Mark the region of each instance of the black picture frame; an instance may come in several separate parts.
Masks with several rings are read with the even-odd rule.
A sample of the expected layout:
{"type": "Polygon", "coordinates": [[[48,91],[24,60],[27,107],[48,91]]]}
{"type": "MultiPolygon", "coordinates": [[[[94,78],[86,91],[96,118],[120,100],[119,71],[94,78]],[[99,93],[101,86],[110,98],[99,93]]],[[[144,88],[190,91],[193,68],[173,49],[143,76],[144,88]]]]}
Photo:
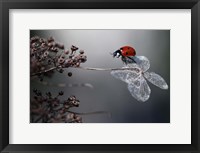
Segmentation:
{"type": "Polygon", "coordinates": [[[119,152],[117,153],[125,152],[144,152],[148,153],[152,152],[167,153],[174,153],[178,152],[185,153],[200,153],[200,107],[199,100],[200,96],[198,94],[199,80],[198,75],[199,77],[200,67],[198,61],[200,55],[198,52],[200,48],[200,4],[199,0],[117,0],[56,0],[0,0],[0,28],[0,91],[0,148],[1,152],[13,152],[11,153],[20,152],[85,152],[119,152]],[[121,145],[114,144],[110,145],[102,144],[89,144],[85,145],[81,144],[68,144],[64,145],[48,144],[43,145],[39,144],[27,145],[29,144],[9,144],[9,9],[191,9],[191,30],[192,60],[191,83],[192,87],[191,108],[192,115],[191,122],[192,120],[191,129],[192,143],[190,144],[143,144],[135,144],[131,145],[127,144],[119,144],[121,145]]]}

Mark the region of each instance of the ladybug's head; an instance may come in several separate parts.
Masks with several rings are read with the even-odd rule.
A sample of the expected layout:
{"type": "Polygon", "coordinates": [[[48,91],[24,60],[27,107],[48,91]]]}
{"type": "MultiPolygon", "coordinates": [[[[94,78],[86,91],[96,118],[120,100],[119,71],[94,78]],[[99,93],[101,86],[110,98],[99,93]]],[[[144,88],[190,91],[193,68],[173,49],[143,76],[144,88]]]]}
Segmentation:
{"type": "Polygon", "coordinates": [[[115,57],[119,58],[121,55],[121,50],[116,50],[118,51],[113,52],[112,56],[113,54],[113,57],[115,57]]]}

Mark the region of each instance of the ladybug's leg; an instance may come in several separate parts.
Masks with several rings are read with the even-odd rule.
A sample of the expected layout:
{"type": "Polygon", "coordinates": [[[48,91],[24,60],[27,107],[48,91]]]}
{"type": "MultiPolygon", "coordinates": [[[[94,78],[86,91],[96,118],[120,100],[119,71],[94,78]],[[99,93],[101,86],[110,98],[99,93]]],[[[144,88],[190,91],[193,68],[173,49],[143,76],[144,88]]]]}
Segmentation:
{"type": "Polygon", "coordinates": [[[132,58],[128,56],[127,58],[131,59],[135,64],[137,62],[132,58]]]}
{"type": "Polygon", "coordinates": [[[121,57],[122,61],[127,65],[128,63],[126,57],[122,56],[121,57]]]}

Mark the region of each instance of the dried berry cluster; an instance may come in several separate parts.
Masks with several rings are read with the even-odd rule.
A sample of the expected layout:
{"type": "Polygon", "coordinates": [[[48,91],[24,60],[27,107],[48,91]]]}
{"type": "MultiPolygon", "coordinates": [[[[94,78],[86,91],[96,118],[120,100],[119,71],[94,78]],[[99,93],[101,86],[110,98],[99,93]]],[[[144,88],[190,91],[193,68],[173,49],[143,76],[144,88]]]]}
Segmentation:
{"type": "MultiPolygon", "coordinates": [[[[87,58],[83,50],[79,50],[78,47],[72,45],[70,49],[68,50],[65,49],[64,45],[58,43],[51,37],[47,39],[42,38],[35,36],[30,39],[30,75],[38,77],[44,83],[43,79],[45,75],[49,77],[56,71],[63,73],[65,68],[74,67],[79,67],[81,63],[86,62],[87,58]]],[[[80,115],[99,114],[106,113],[101,111],[86,113],[79,113],[69,110],[74,107],[79,107],[80,102],[76,98],[75,96],[70,96],[67,100],[63,100],[59,97],[63,96],[64,92],[60,91],[55,97],[50,91],[43,95],[41,91],[34,89],[33,91],[34,95],[31,99],[30,112],[30,118],[32,123],[82,123],[82,119],[80,115]]],[[[68,77],[72,76],[72,72],[68,72],[68,77]]]]}
{"type": "Polygon", "coordinates": [[[34,97],[31,101],[31,122],[34,123],[39,123],[37,122],[44,123],[80,123],[82,122],[82,118],[76,113],[69,110],[70,108],[75,107],[79,107],[80,102],[79,101],[75,96],[70,96],[68,99],[64,100],[60,100],[60,96],[63,96],[64,92],[62,91],[59,92],[58,95],[53,97],[51,92],[47,92],[44,96],[42,93],[42,92],[36,89],[34,89],[34,97]]]}
{"type": "MultiPolygon", "coordinates": [[[[69,50],[65,49],[64,45],[59,43],[55,42],[55,40],[51,37],[47,39],[41,38],[37,36],[30,38],[30,60],[31,58],[30,64],[31,76],[38,76],[41,80],[42,82],[43,76],[50,76],[54,70],[56,70],[61,73],[64,71],[64,68],[73,67],[79,67],[81,63],[82,63],[86,62],[87,58],[83,50],[79,50],[79,53],[77,53],[78,49],[78,47],[72,45],[70,49],[69,50]]],[[[68,75],[71,76],[71,74],[68,75]]]]}

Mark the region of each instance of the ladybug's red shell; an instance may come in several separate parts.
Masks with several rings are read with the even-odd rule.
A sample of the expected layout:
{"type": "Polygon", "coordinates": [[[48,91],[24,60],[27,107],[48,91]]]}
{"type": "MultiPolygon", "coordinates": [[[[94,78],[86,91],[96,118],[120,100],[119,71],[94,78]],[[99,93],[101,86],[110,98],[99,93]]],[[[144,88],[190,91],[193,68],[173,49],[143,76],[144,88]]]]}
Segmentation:
{"type": "Polygon", "coordinates": [[[136,54],[136,53],[135,49],[129,46],[125,46],[121,48],[120,49],[122,56],[126,56],[124,57],[131,56],[135,56],[136,54]]]}

